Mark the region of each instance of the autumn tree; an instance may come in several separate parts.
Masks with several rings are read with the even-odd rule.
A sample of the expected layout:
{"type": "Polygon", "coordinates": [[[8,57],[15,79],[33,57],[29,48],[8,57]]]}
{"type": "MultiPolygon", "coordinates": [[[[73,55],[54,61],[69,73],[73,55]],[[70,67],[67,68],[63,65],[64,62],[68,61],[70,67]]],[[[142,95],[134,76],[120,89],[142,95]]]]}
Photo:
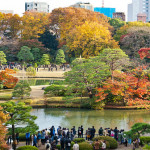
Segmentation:
{"type": "Polygon", "coordinates": [[[53,32],[58,36],[56,37],[60,37],[59,41],[61,42],[59,43],[65,43],[61,46],[65,45],[66,41],[66,35],[68,35],[72,29],[76,28],[76,26],[80,26],[84,24],[86,22],[84,21],[92,22],[96,22],[103,25],[111,30],[113,28],[109,25],[107,17],[102,14],[85,9],[81,8],[67,7],[65,8],[58,8],[53,10],[50,16],[51,24],[50,22],[50,27],[53,32]]]}
{"type": "Polygon", "coordinates": [[[10,69],[5,69],[5,71],[1,71],[0,74],[0,84],[4,86],[5,87],[10,88],[14,88],[17,82],[18,82],[18,78],[13,76],[12,74],[16,73],[14,70],[10,69]]]}
{"type": "Polygon", "coordinates": [[[23,99],[25,98],[23,97],[29,97],[30,95],[31,89],[27,81],[26,80],[20,81],[19,81],[14,88],[13,94],[12,92],[13,97],[17,97],[23,99]]]}
{"type": "Polygon", "coordinates": [[[100,98],[96,102],[103,101],[103,100],[107,102],[107,100],[109,100],[110,95],[112,96],[111,99],[112,101],[112,97],[116,97],[115,98],[119,97],[118,101],[123,102],[124,105],[138,105],[139,107],[143,107],[148,108],[150,103],[149,98],[149,89],[150,83],[146,74],[143,70],[142,67],[136,69],[131,72],[123,73],[115,71],[113,75],[114,76],[114,80],[108,79],[107,80],[103,82],[103,86],[100,87],[96,90],[98,90],[98,94],[96,95],[100,98]]]}
{"type": "Polygon", "coordinates": [[[113,78],[113,72],[118,69],[122,69],[122,67],[129,64],[129,60],[128,55],[126,55],[124,51],[120,49],[105,49],[98,55],[100,56],[98,56],[100,60],[104,62],[109,66],[111,72],[112,80],[113,78]]]}
{"type": "Polygon", "coordinates": [[[21,35],[22,33],[22,39],[26,39],[24,40],[30,39],[34,39],[39,37],[39,34],[43,34],[45,32],[45,28],[49,25],[49,21],[51,21],[47,18],[49,18],[49,14],[48,13],[32,12],[25,12],[22,18],[22,22],[23,28],[21,35]]]}
{"type": "Polygon", "coordinates": [[[2,64],[6,64],[6,62],[7,62],[5,53],[2,51],[0,51],[0,67],[2,64]]]}
{"type": "Polygon", "coordinates": [[[56,63],[58,64],[62,64],[66,62],[65,57],[64,51],[61,49],[60,48],[57,52],[56,59],[56,63]]]}
{"type": "MultiPolygon", "coordinates": [[[[9,115],[9,119],[8,120],[5,124],[6,126],[10,126],[11,124],[11,128],[12,138],[14,142],[15,140],[15,132],[18,131],[20,133],[24,133],[28,132],[35,133],[38,129],[38,127],[34,122],[37,117],[36,116],[32,116],[30,113],[30,112],[32,108],[33,107],[27,106],[23,103],[21,102],[16,102],[18,103],[11,101],[10,102],[2,103],[1,105],[3,109],[3,111],[4,113],[9,115]],[[20,126],[22,127],[17,127],[20,126]]],[[[16,150],[15,144],[14,146],[14,150],[16,150]]]]}
{"type": "Polygon", "coordinates": [[[105,48],[117,48],[119,47],[117,42],[114,41],[112,37],[110,32],[107,28],[102,25],[97,23],[98,22],[85,22],[83,25],[79,26],[76,27],[70,34],[66,36],[66,40],[67,44],[66,45],[68,46],[69,50],[74,52],[76,56],[77,57],[81,56],[80,55],[85,58],[90,58],[88,57],[96,56],[105,48]]]}
{"type": "Polygon", "coordinates": [[[1,150],[8,149],[8,147],[5,140],[6,139],[7,129],[6,131],[6,126],[4,124],[7,120],[8,119],[8,115],[4,114],[1,105],[0,107],[0,148],[1,150]]]}
{"type": "Polygon", "coordinates": [[[150,41],[150,27],[146,27],[145,26],[141,27],[131,27],[127,30],[127,34],[123,36],[122,37],[120,42],[121,46],[122,49],[128,54],[130,58],[135,59],[135,58],[139,58],[139,57],[138,53],[139,49],[144,48],[149,48],[150,46],[149,39],[150,41]]]}

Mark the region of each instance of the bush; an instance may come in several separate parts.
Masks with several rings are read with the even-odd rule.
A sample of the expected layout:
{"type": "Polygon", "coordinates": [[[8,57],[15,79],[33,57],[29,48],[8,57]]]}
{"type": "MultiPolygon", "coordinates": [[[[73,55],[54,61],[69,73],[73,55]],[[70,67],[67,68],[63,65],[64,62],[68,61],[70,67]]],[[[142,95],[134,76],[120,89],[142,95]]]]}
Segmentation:
{"type": "Polygon", "coordinates": [[[17,150],[38,150],[38,148],[34,146],[24,146],[17,148],[17,150]]]}
{"type": "Polygon", "coordinates": [[[143,149],[148,150],[150,150],[150,145],[145,145],[143,149]]]}
{"type": "Polygon", "coordinates": [[[90,144],[86,142],[81,142],[83,143],[79,143],[79,150],[93,150],[93,146],[90,144]]]}
{"type": "MultiPolygon", "coordinates": [[[[59,150],[60,150],[61,146],[62,145],[56,145],[56,148],[59,150]]],[[[71,142],[71,149],[75,143],[73,142],[71,142]]]]}
{"type": "Polygon", "coordinates": [[[77,143],[85,142],[85,139],[83,138],[76,138],[73,140],[74,142],[77,141],[77,143]]]}
{"type": "Polygon", "coordinates": [[[144,137],[140,137],[140,143],[145,144],[149,144],[150,142],[150,137],[142,136],[144,137]]]}
{"type": "Polygon", "coordinates": [[[114,138],[107,136],[101,136],[93,138],[93,141],[96,141],[96,139],[100,140],[104,140],[108,142],[110,145],[111,150],[112,149],[116,149],[118,147],[118,143],[117,142],[114,138]]]}
{"type": "Polygon", "coordinates": [[[20,70],[16,68],[12,69],[17,72],[18,71],[20,70]]]}
{"type": "Polygon", "coordinates": [[[28,67],[26,70],[27,77],[28,76],[35,76],[36,75],[36,71],[34,67],[28,67]]]}
{"type": "Polygon", "coordinates": [[[50,94],[50,96],[64,96],[66,91],[66,87],[62,85],[57,85],[53,84],[49,86],[44,89],[45,90],[44,94],[50,94]]]}
{"type": "Polygon", "coordinates": [[[20,133],[19,136],[19,141],[26,141],[26,137],[25,133],[20,133]]]}

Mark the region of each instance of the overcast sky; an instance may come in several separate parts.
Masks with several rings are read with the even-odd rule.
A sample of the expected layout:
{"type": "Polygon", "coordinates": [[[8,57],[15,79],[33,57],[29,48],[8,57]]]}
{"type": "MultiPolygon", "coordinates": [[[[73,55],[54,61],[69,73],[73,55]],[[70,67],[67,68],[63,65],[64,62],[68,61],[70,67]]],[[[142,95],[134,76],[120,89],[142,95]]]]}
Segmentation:
{"type": "MultiPolygon", "coordinates": [[[[37,1],[46,2],[50,5],[50,11],[51,11],[56,8],[61,7],[66,7],[76,3],[77,2],[81,1],[84,2],[90,2],[95,7],[101,7],[102,5],[102,0],[34,0],[34,1],[39,2],[37,1]]],[[[33,0],[0,0],[0,10],[14,10],[14,13],[16,13],[20,15],[25,11],[25,2],[29,2],[33,1],[33,0]]],[[[105,7],[111,7],[116,8],[116,12],[117,11],[125,12],[127,16],[127,5],[133,1],[131,0],[105,0],[105,7]]]]}

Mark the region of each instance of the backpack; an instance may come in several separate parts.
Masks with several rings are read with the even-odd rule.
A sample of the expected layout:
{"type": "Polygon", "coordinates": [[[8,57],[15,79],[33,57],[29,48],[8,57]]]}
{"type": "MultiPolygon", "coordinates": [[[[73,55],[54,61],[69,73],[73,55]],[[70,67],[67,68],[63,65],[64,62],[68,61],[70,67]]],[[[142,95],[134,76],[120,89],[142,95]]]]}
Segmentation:
{"type": "Polygon", "coordinates": [[[50,148],[50,145],[48,143],[46,146],[46,149],[50,148]]]}

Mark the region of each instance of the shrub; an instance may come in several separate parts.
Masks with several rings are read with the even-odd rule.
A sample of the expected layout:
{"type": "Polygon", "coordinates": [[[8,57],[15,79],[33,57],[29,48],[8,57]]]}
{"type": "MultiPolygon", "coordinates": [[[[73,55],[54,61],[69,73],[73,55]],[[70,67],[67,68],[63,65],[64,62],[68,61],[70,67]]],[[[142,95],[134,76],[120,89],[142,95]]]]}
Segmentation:
{"type": "Polygon", "coordinates": [[[66,91],[66,87],[62,85],[57,85],[53,84],[49,86],[44,89],[45,90],[44,94],[50,94],[50,96],[64,96],[66,91]]]}
{"type": "Polygon", "coordinates": [[[73,140],[74,142],[77,141],[77,143],[85,142],[85,139],[83,138],[76,138],[73,140]]]}
{"type": "Polygon", "coordinates": [[[146,144],[149,144],[150,142],[150,137],[146,136],[148,137],[144,136],[142,137],[140,137],[140,143],[144,144],[142,143],[146,144]]]}
{"type": "Polygon", "coordinates": [[[18,71],[20,70],[16,68],[12,69],[17,72],[18,71]]]}
{"type": "Polygon", "coordinates": [[[34,146],[24,146],[17,148],[17,150],[38,150],[38,148],[34,146]]]}
{"type": "Polygon", "coordinates": [[[150,150],[150,145],[145,145],[143,149],[148,150],[150,150]]]}
{"type": "Polygon", "coordinates": [[[79,150],[93,150],[93,146],[90,144],[86,142],[81,142],[83,143],[79,143],[79,150]]]}
{"type": "MultiPolygon", "coordinates": [[[[56,148],[59,150],[60,150],[61,146],[62,145],[56,145],[56,148]]],[[[71,142],[71,149],[75,143],[73,142],[71,142]]]]}
{"type": "Polygon", "coordinates": [[[26,70],[27,74],[26,72],[27,76],[35,76],[36,75],[36,71],[34,67],[28,67],[26,70]]]}
{"type": "Polygon", "coordinates": [[[117,142],[114,138],[107,136],[101,136],[93,138],[93,141],[96,141],[96,139],[100,140],[104,140],[108,142],[109,142],[111,150],[112,149],[116,149],[118,147],[118,143],[117,142]]]}
{"type": "Polygon", "coordinates": [[[19,141],[26,141],[26,138],[25,133],[20,133],[19,136],[19,141]]]}

